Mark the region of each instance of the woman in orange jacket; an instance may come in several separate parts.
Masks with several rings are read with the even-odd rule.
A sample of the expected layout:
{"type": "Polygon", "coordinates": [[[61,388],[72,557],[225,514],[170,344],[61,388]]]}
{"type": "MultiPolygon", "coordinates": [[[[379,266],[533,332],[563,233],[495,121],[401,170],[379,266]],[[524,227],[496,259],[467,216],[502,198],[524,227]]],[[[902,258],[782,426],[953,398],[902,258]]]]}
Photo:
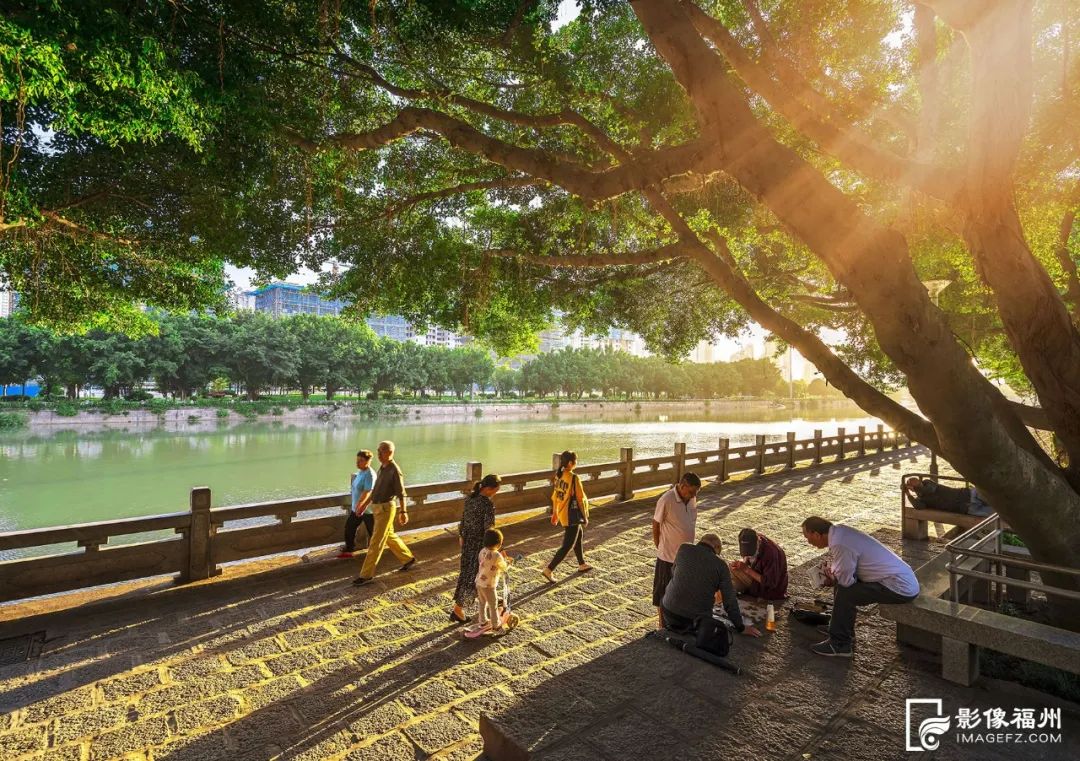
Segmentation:
{"type": "Polygon", "coordinates": [[[588,522],[589,514],[588,500],[584,492],[581,481],[573,471],[576,466],[577,458],[575,453],[569,450],[561,453],[552,496],[552,523],[563,526],[564,530],[563,542],[553,559],[541,572],[548,582],[554,583],[553,572],[573,547],[578,563],[578,572],[587,572],[593,568],[585,562],[583,552],[583,531],[588,522]]]}

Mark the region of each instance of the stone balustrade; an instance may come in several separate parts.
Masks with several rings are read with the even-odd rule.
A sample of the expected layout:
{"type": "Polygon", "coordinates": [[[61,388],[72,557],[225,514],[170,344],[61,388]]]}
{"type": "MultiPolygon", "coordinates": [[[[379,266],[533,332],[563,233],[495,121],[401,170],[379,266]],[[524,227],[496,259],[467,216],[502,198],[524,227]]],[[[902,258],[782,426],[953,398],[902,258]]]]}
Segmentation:
{"type": "MultiPolygon", "coordinates": [[[[201,580],[220,574],[220,564],[329,545],[340,541],[350,497],[348,492],[214,508],[209,487],[192,488],[188,511],[154,516],[0,533],[0,555],[17,556],[0,562],[0,602],[174,573],[179,583],[201,580]],[[50,548],[52,553],[19,558],[19,550],[50,548]],[[110,546],[110,540],[120,538],[128,541],[110,546]]],[[[619,461],[580,466],[577,470],[591,499],[631,500],[636,492],[671,485],[688,469],[721,482],[738,473],[764,474],[771,467],[793,468],[797,463],[820,464],[827,458],[839,460],[913,445],[904,434],[887,431],[880,425],[872,432],[861,426],[853,434],[840,427],[835,435],[825,436],[817,429],[812,438],[797,440],[793,432],[774,442],[759,434],[752,445],[731,448],[728,439],[720,439],[716,449],[687,453],[685,443],[676,443],[673,455],[635,459],[632,448],[621,449],[619,461]]],[[[408,485],[410,522],[407,534],[451,523],[460,518],[464,497],[483,473],[482,463],[469,462],[463,481],[408,485]]],[[[504,475],[497,510],[499,515],[547,508],[554,478],[551,469],[504,475]]]]}

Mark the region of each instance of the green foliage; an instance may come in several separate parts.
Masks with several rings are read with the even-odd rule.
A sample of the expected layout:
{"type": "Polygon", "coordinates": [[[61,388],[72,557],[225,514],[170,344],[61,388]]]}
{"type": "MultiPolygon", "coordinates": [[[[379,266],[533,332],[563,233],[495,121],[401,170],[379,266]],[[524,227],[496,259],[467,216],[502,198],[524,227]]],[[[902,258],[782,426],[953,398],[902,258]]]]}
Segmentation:
{"type": "Polygon", "coordinates": [[[777,393],[781,387],[781,376],[775,365],[769,360],[742,360],[732,363],[694,364],[673,364],[656,357],[642,358],[623,353],[604,350],[569,349],[541,355],[523,367],[516,381],[517,387],[525,393],[543,398],[552,394],[578,399],[598,390],[603,398],[624,398],[643,397],[675,399],[744,396],[760,397],[777,393]]]}
{"type": "Polygon", "coordinates": [[[13,412],[0,412],[0,430],[15,430],[23,428],[27,425],[27,419],[25,415],[13,412]]]}
{"type": "Polygon", "coordinates": [[[224,408],[218,408],[215,413],[217,418],[221,419],[228,418],[230,413],[228,409],[224,408]]]}
{"type": "MultiPolygon", "coordinates": [[[[283,411],[311,401],[312,392],[323,388],[328,401],[344,389],[357,396],[411,394],[415,399],[452,392],[458,399],[492,388],[504,399],[512,394],[579,399],[597,393],[606,398],[713,398],[733,396],[766,396],[781,392],[780,372],[769,360],[746,360],[708,365],[670,363],[656,357],[642,358],[608,350],[574,349],[539,355],[520,370],[495,366],[489,353],[473,346],[448,349],[374,338],[367,326],[343,319],[305,315],[276,321],[261,313],[246,313],[227,318],[159,315],[158,330],[137,339],[96,329],[82,336],[60,335],[25,326],[20,319],[0,320],[0,360],[17,370],[9,371],[9,383],[40,373],[47,389],[100,385],[105,391],[104,400],[83,402],[83,407],[113,414],[144,406],[158,415],[184,401],[219,408],[217,415],[225,417],[229,408],[248,418],[260,414],[284,415],[283,411]],[[151,377],[170,398],[152,398],[144,405],[122,399],[146,396],[141,386],[151,377]],[[201,397],[208,389],[223,390],[231,384],[239,385],[248,394],[245,403],[226,397],[201,397]],[[260,400],[264,390],[301,387],[300,399],[260,400]]],[[[362,406],[363,415],[373,408],[362,406]]]]}
{"type": "Polygon", "coordinates": [[[55,407],[54,411],[57,416],[64,417],[76,417],[79,413],[79,409],[75,404],[68,402],[62,402],[55,407]]]}
{"type": "Polygon", "coordinates": [[[260,402],[240,401],[234,404],[233,409],[236,413],[247,419],[252,420],[257,418],[260,412],[264,409],[260,402]]]}
{"type": "Polygon", "coordinates": [[[1019,536],[1013,532],[1009,531],[1002,532],[1002,541],[1005,545],[1020,547],[1026,547],[1026,546],[1019,536]]]}

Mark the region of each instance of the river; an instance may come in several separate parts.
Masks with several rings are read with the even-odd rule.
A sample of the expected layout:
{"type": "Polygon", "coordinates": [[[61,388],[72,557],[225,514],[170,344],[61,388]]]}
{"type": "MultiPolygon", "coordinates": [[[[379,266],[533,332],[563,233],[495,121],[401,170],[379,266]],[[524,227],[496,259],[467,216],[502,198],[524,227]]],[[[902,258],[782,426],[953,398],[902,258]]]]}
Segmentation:
{"type": "Polygon", "coordinates": [[[551,453],[568,447],[577,451],[581,464],[618,460],[620,447],[633,446],[637,458],[672,453],[675,441],[687,442],[689,451],[715,448],[720,437],[730,438],[733,447],[753,442],[756,433],[780,440],[790,430],[801,438],[810,437],[816,427],[832,434],[839,425],[852,431],[863,424],[871,431],[878,422],[853,406],[818,410],[755,409],[740,411],[658,414],[645,409],[639,414],[552,415],[542,420],[486,420],[482,417],[456,421],[358,420],[302,426],[279,423],[247,423],[210,431],[192,432],[164,430],[83,432],[73,431],[8,433],[0,436],[0,532],[187,510],[188,491],[194,486],[210,486],[215,506],[345,491],[357,448],[374,449],[380,439],[394,439],[407,482],[418,483],[462,479],[467,461],[481,461],[486,472],[513,472],[548,468],[551,453]]]}

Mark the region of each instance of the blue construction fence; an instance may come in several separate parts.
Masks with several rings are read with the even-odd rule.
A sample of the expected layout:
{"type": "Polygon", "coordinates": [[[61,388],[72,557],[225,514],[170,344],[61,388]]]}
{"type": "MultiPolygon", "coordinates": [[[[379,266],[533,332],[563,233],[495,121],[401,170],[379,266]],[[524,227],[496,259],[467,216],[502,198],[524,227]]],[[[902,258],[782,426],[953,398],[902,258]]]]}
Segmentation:
{"type": "Polygon", "coordinates": [[[41,391],[40,385],[36,382],[28,382],[24,385],[20,384],[12,384],[4,386],[0,385],[0,397],[16,396],[37,397],[41,391]]]}

